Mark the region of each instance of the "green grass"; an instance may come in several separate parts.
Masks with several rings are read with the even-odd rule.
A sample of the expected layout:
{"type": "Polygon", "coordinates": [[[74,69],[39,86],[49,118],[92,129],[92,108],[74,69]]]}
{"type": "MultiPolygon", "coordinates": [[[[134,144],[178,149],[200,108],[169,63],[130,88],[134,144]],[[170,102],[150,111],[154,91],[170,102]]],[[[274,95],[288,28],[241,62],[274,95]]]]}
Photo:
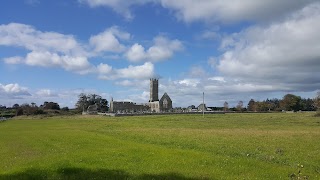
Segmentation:
{"type": "Polygon", "coordinates": [[[55,117],[44,118],[38,117],[23,117],[19,119],[13,119],[0,123],[0,179],[289,179],[289,177],[298,176],[298,163],[303,165],[300,176],[307,176],[311,179],[320,179],[320,118],[311,113],[296,113],[292,114],[278,113],[273,114],[226,114],[206,115],[204,119],[199,115],[142,116],[132,117],[107,117],[85,116],[55,117]]]}

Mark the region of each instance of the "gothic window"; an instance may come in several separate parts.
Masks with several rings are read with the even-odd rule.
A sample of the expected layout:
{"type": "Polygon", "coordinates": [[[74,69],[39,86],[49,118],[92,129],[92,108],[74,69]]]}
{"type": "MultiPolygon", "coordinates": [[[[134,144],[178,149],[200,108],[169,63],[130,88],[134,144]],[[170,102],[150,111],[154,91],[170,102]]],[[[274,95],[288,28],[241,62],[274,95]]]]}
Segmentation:
{"type": "Polygon", "coordinates": [[[164,99],[163,102],[163,108],[168,108],[168,103],[167,99],[164,99]]]}

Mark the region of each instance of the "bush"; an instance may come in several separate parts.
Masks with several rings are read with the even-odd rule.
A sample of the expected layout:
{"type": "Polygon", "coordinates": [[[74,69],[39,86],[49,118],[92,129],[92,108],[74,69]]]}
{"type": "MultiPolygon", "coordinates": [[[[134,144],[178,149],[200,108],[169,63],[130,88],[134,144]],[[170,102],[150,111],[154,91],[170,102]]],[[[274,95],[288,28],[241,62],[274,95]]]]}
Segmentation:
{"type": "Polygon", "coordinates": [[[65,111],[69,111],[69,108],[68,107],[64,107],[60,110],[65,111]]]}
{"type": "Polygon", "coordinates": [[[20,116],[24,114],[23,111],[23,109],[22,108],[18,108],[16,111],[16,116],[20,116]]]}
{"type": "Polygon", "coordinates": [[[38,109],[34,111],[33,114],[36,115],[46,114],[42,109],[38,109]]]}

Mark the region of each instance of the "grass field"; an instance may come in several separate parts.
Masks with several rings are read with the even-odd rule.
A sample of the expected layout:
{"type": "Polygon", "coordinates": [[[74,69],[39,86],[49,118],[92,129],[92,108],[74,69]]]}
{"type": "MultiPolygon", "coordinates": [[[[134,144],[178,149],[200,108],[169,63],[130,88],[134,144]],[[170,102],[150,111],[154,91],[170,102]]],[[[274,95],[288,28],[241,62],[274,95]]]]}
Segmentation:
{"type": "Polygon", "coordinates": [[[185,115],[121,117],[72,116],[68,117],[32,118],[28,117],[17,119],[13,119],[0,123],[0,179],[286,179],[304,177],[311,179],[320,179],[320,118],[311,113],[269,113],[267,114],[226,114],[206,115],[204,119],[199,115],[185,115]]]}

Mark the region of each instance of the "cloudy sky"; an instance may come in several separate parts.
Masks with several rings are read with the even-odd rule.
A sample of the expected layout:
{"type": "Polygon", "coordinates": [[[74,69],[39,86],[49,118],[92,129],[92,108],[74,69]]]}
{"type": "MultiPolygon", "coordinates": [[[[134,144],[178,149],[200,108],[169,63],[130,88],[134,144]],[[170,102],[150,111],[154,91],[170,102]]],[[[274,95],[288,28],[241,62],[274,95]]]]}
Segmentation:
{"type": "Polygon", "coordinates": [[[34,102],[39,105],[46,101],[58,102],[62,106],[73,107],[80,93],[96,93],[108,99],[132,101],[139,103],[147,102],[149,97],[149,77],[160,77],[159,96],[166,92],[171,96],[175,107],[180,106],[197,105],[202,102],[202,92],[205,92],[205,101],[208,106],[222,106],[226,100],[232,106],[241,100],[246,104],[250,99],[261,100],[268,98],[281,98],[288,93],[313,98],[320,87],[320,0],[235,0],[231,1],[223,0],[64,0],[47,1],[36,0],[3,0],[0,5],[0,104],[10,106],[16,103],[29,103],[34,102]]]}

